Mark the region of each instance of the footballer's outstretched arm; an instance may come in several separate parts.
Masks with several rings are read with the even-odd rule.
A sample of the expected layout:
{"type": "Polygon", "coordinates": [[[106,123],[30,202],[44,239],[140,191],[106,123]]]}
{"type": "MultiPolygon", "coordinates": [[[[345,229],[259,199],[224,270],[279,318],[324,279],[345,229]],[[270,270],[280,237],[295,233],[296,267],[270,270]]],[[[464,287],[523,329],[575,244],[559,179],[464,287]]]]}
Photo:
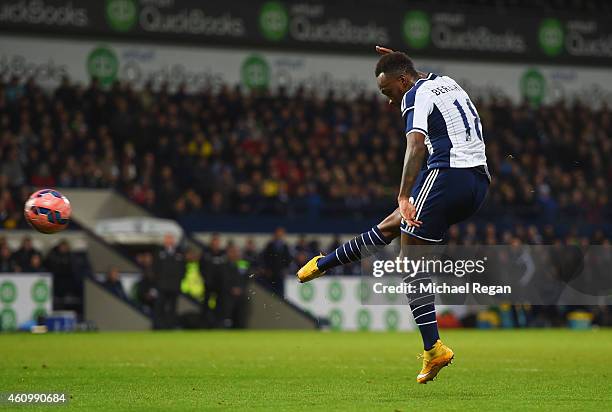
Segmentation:
{"type": "Polygon", "coordinates": [[[413,131],[406,134],[407,143],[402,174],[398,198],[398,202],[401,215],[407,222],[409,226],[418,226],[422,223],[415,219],[416,215],[416,209],[414,204],[410,200],[410,193],[419,172],[422,166],[426,151],[425,140],[425,136],[419,132],[413,131]]]}

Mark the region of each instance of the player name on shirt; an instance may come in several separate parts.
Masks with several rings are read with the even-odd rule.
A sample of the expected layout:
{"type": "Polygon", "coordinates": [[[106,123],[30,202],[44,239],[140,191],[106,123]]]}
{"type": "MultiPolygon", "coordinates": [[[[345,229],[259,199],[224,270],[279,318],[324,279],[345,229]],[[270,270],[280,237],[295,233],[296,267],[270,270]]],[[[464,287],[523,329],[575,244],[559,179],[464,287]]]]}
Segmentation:
{"type": "Polygon", "coordinates": [[[430,89],[430,91],[436,95],[438,95],[452,91],[461,89],[458,85],[453,85],[451,86],[440,86],[436,88],[430,89]]]}

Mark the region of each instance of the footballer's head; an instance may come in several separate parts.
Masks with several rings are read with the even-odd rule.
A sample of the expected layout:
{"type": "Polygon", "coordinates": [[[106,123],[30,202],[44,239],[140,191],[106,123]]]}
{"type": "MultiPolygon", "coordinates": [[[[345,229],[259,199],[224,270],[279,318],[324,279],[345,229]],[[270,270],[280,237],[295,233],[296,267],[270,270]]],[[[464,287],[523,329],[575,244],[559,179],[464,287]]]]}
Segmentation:
{"type": "Polygon", "coordinates": [[[393,52],[384,55],[380,58],[376,66],[375,73],[379,89],[389,100],[389,104],[399,108],[401,105],[401,100],[403,96],[414,84],[418,77],[418,74],[411,59],[405,53],[397,52],[393,52]]]}

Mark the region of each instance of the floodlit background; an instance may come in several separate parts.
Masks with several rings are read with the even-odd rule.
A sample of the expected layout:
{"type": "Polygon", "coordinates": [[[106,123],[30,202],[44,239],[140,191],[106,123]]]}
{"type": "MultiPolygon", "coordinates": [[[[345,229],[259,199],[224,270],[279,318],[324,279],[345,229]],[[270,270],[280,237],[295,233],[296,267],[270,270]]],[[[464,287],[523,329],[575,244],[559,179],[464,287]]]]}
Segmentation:
{"type": "MultiPolygon", "coordinates": [[[[319,251],[331,251],[340,243],[376,224],[394,209],[404,150],[400,117],[379,95],[373,73],[376,43],[409,53],[420,71],[449,75],[458,81],[478,104],[494,181],[486,204],[475,219],[450,229],[448,242],[463,244],[608,244],[612,234],[610,199],[611,157],[612,35],[606,21],[611,6],[602,1],[485,2],[471,1],[414,4],[396,0],[377,2],[226,2],[109,0],[104,2],[2,1],[1,5],[0,74],[0,189],[2,330],[28,329],[36,322],[52,329],[251,328],[318,328],[376,330],[413,329],[412,318],[402,306],[361,307],[358,264],[337,269],[328,277],[300,287],[292,277],[298,268],[319,251]],[[22,203],[38,187],[58,187],[72,202],[74,211],[71,229],[55,237],[35,234],[22,219],[22,203]],[[176,257],[159,255],[165,241],[180,252],[176,257]]],[[[442,310],[451,326],[487,327],[607,325],[611,317],[604,300],[598,308],[452,307],[442,310]]]]}
{"type": "MultiPolygon", "coordinates": [[[[395,209],[405,147],[401,117],[379,94],[374,75],[377,44],[408,53],[420,71],[452,76],[470,94],[480,114],[493,182],[485,205],[474,218],[449,230],[447,243],[465,245],[575,245],[585,250],[595,244],[610,255],[612,154],[612,5],[604,0],[269,1],[123,0],[0,0],[0,371],[0,405],[14,392],[64,392],[71,408],[87,410],[440,410],[604,410],[612,408],[610,389],[612,300],[603,293],[586,306],[474,305],[437,307],[442,338],[456,352],[456,362],[426,388],[413,382],[421,363],[411,355],[422,349],[409,308],[390,298],[384,305],[364,305],[360,265],[343,266],[308,284],[297,284],[294,273],[315,254],[332,252],[338,245],[371,228],[395,209]],[[30,229],[23,216],[23,203],[38,188],[56,188],[70,199],[73,212],[69,229],[47,236],[30,229]]],[[[600,259],[597,267],[609,268],[612,262],[600,259]]],[[[521,262],[535,258],[527,248],[521,262]]]]}

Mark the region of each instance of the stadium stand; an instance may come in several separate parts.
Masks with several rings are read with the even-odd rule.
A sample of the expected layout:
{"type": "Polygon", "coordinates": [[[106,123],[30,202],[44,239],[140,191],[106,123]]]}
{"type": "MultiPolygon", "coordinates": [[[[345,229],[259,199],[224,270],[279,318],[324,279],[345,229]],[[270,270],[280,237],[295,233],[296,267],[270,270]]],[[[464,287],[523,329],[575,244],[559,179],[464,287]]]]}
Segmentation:
{"type": "MultiPolygon", "coordinates": [[[[0,85],[0,224],[6,229],[25,227],[20,206],[29,193],[29,186],[115,188],[135,202],[164,217],[247,215],[284,217],[312,216],[354,220],[383,218],[392,208],[400,172],[403,143],[396,113],[373,94],[350,99],[330,94],[321,98],[300,90],[294,95],[224,88],[188,95],[181,86],[176,90],[146,88],[136,91],[128,83],[117,83],[107,91],[94,82],[85,86],[71,83],[67,77],[57,90],[43,90],[31,80],[13,78],[0,85]]],[[[608,208],[612,170],[611,113],[609,107],[591,108],[576,102],[539,107],[515,105],[506,100],[492,99],[478,104],[485,132],[490,169],[495,177],[487,203],[478,216],[476,228],[467,228],[478,240],[501,241],[511,235],[525,242],[550,242],[558,238],[598,243],[610,238],[612,211],[608,208]],[[573,225],[557,225],[561,221],[572,221],[573,225]]]]}

